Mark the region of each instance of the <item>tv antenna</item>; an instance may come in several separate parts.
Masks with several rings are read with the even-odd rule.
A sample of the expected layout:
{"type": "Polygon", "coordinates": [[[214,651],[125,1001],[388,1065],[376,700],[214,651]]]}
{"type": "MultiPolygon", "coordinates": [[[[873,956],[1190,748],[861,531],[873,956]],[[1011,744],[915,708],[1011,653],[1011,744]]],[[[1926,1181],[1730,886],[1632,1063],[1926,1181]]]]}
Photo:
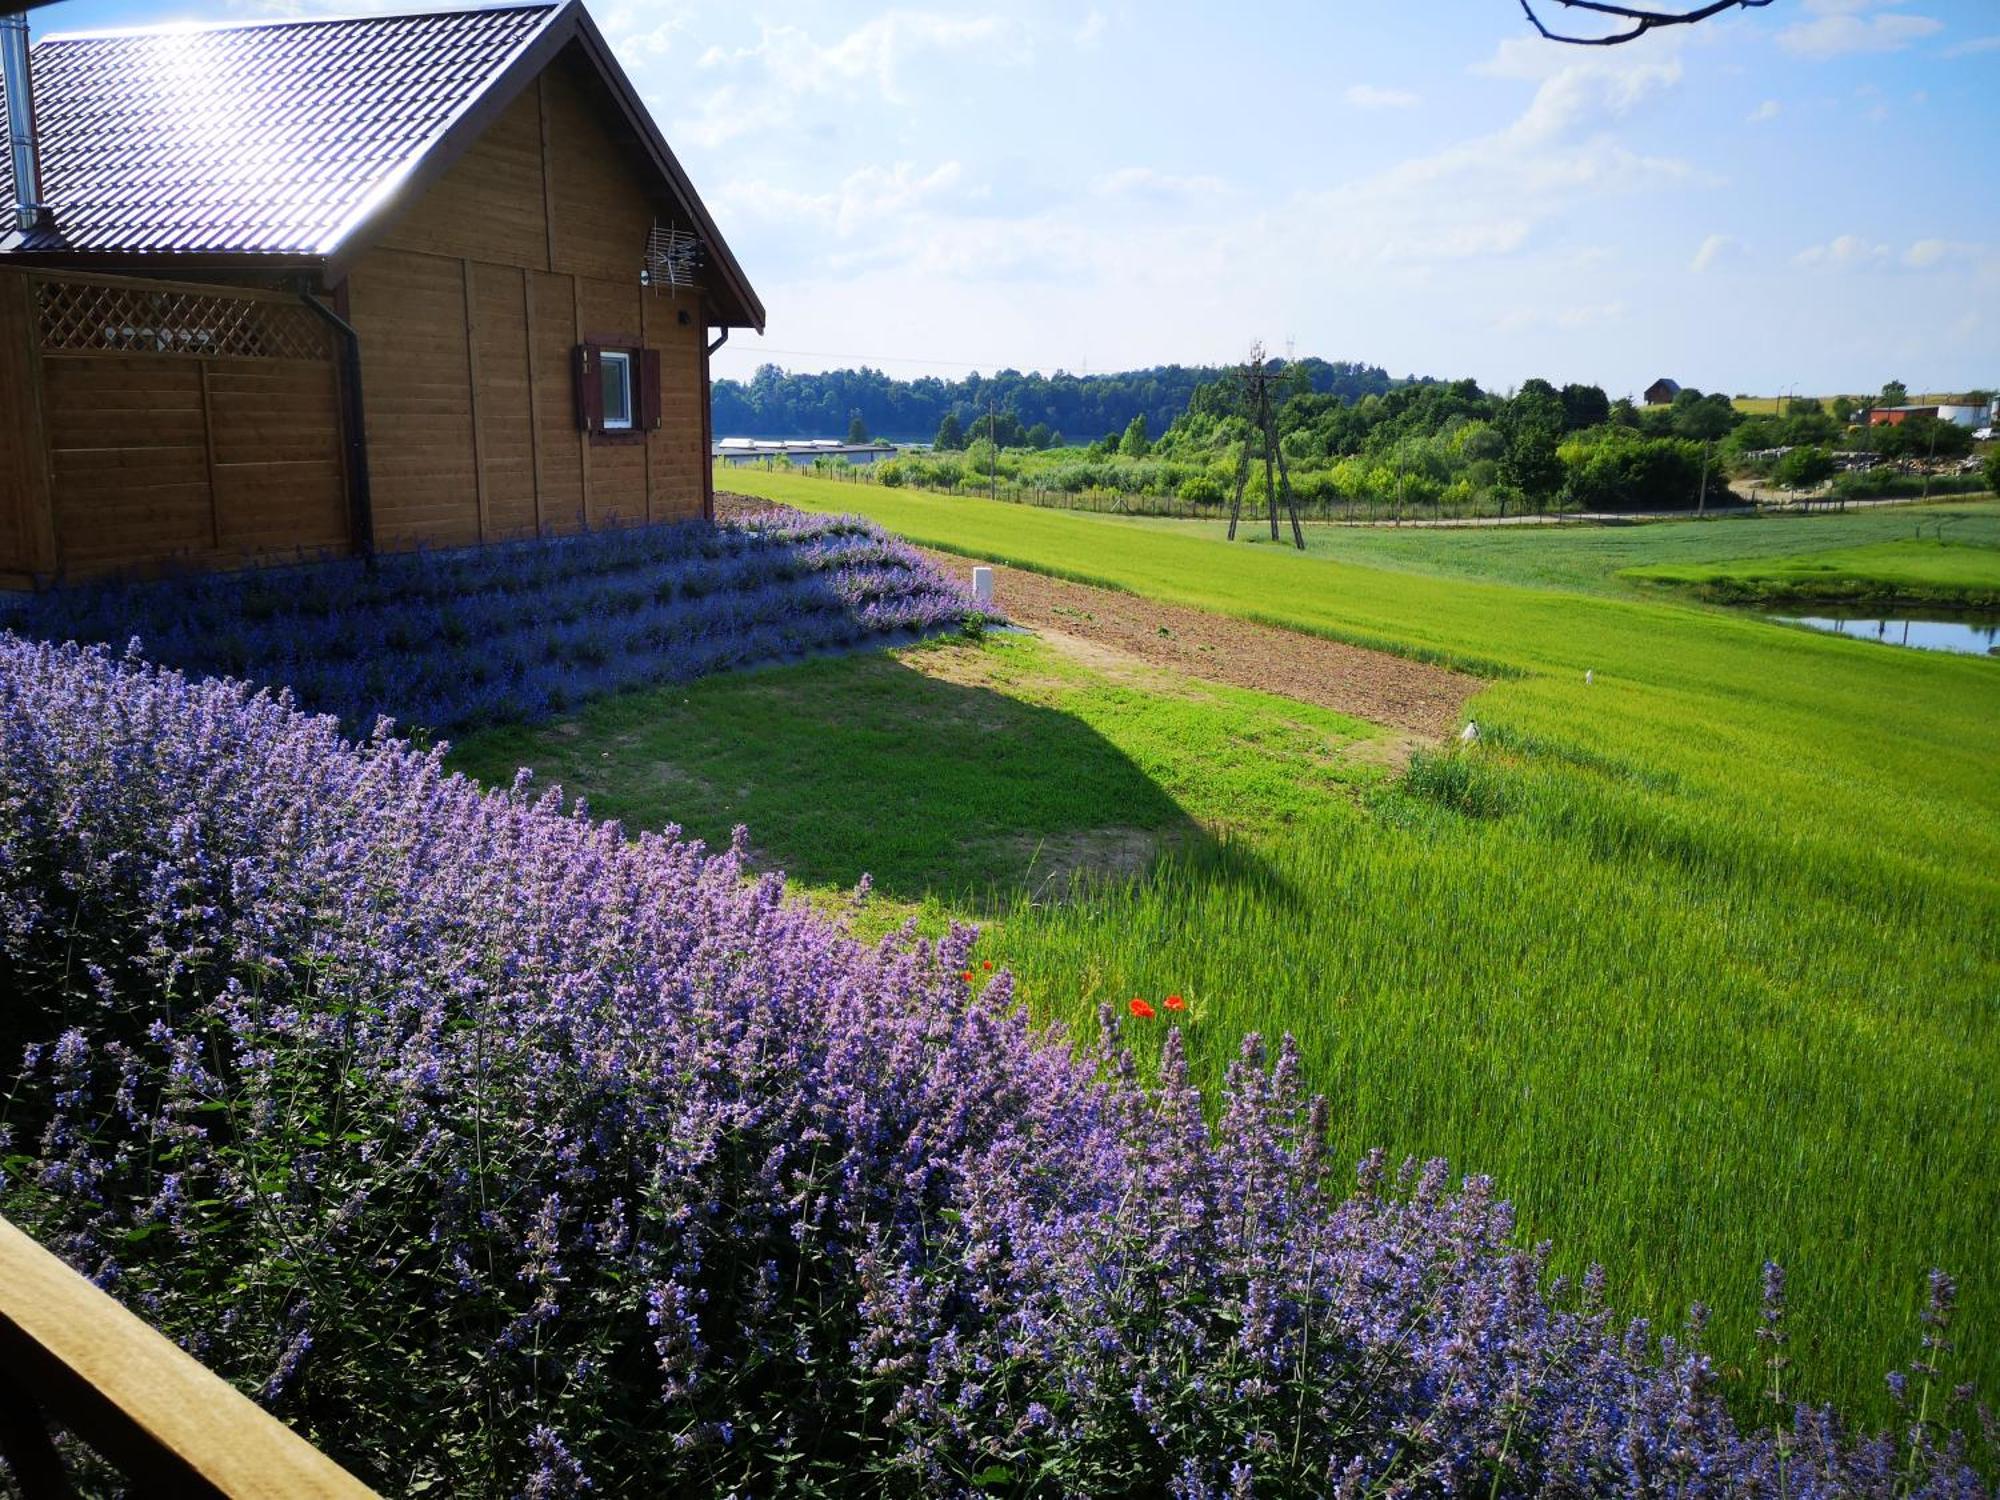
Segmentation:
{"type": "Polygon", "coordinates": [[[1306,550],[1302,529],[1285,459],[1278,437],[1274,405],[1271,396],[1272,379],[1266,363],[1262,341],[1252,344],[1248,362],[1236,372],[1244,412],[1252,429],[1246,437],[1238,461],[1228,540],[1235,540],[1251,464],[1253,445],[1261,443],[1269,510],[1271,540],[1280,541],[1279,516],[1279,495],[1282,491],[1297,549],[1306,550]]]}
{"type": "Polygon", "coordinates": [[[665,288],[671,294],[696,287],[703,258],[703,243],[692,233],[662,225],[656,220],[648,233],[641,277],[642,284],[657,289],[665,288]]]}

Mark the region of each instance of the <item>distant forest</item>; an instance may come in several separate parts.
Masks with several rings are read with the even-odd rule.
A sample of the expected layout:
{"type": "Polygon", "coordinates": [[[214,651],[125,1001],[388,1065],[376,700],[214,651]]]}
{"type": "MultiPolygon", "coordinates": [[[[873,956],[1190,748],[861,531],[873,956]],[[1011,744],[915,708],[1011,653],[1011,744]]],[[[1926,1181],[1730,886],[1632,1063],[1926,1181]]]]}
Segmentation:
{"type": "MultiPolygon", "coordinates": [[[[713,432],[718,436],[847,438],[854,430],[856,417],[867,436],[929,442],[949,415],[968,431],[992,402],[1000,413],[1012,415],[1021,430],[1040,429],[1047,442],[1084,443],[1123,432],[1135,417],[1144,417],[1151,432],[1164,432],[1188,408],[1195,390],[1227,373],[1221,367],[1173,365],[1100,375],[1022,373],[1011,369],[949,381],[934,377],[900,380],[870,368],[795,375],[767,363],[749,382],[718,380],[713,385],[713,432]]],[[[1336,396],[1348,404],[1410,384],[1429,384],[1414,377],[1395,379],[1380,367],[1308,357],[1295,363],[1315,393],[1336,396]]]]}

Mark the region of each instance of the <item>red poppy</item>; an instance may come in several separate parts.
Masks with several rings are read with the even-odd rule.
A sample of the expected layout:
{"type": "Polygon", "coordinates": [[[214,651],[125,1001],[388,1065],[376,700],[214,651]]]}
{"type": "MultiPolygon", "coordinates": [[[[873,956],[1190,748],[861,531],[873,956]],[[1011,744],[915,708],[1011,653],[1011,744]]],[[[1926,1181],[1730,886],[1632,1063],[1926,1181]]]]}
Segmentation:
{"type": "Polygon", "coordinates": [[[962,978],[964,981],[969,983],[974,979],[974,975],[971,970],[963,971],[962,978]]]}
{"type": "Polygon", "coordinates": [[[1129,1009],[1133,1016],[1144,1019],[1152,1019],[1157,1015],[1153,1006],[1143,998],[1135,996],[1129,1001],[1129,1009]]]}
{"type": "Polygon", "coordinates": [[[983,968],[986,970],[991,971],[994,967],[993,961],[988,960],[983,962],[983,968]]]}
{"type": "Polygon", "coordinates": [[[1167,996],[1164,1003],[1167,1009],[1175,1011],[1181,1011],[1187,1009],[1187,1003],[1181,995],[1176,992],[1167,996]]]}

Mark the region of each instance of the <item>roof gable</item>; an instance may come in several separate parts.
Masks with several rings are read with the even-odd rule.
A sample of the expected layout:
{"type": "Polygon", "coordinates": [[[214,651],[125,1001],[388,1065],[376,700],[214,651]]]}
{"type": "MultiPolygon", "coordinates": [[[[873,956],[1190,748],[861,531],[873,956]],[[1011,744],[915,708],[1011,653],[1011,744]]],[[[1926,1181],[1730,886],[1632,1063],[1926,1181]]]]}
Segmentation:
{"type": "MultiPolygon", "coordinates": [[[[458,157],[492,118],[571,42],[578,42],[628,119],[650,165],[707,242],[718,311],[728,322],[762,328],[764,310],[580,0],[453,11],[49,37],[36,44],[32,62],[44,198],[56,213],[55,229],[0,236],[0,252],[63,261],[162,259],[322,265],[335,271],[458,157]]],[[[0,212],[12,208],[12,183],[0,179],[0,212]]]]}

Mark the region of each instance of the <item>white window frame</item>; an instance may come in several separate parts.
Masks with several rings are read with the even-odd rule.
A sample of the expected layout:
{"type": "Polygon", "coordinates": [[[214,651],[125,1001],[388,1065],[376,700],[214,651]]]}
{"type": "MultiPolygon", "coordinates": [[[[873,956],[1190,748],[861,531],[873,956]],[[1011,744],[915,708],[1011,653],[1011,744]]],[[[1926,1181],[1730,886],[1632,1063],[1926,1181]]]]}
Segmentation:
{"type": "Polygon", "coordinates": [[[617,350],[603,350],[601,354],[600,391],[604,391],[606,378],[614,369],[622,372],[620,382],[624,397],[624,411],[622,417],[614,417],[607,401],[604,405],[602,420],[606,432],[630,432],[635,428],[636,381],[634,374],[634,357],[631,351],[617,350]]]}

